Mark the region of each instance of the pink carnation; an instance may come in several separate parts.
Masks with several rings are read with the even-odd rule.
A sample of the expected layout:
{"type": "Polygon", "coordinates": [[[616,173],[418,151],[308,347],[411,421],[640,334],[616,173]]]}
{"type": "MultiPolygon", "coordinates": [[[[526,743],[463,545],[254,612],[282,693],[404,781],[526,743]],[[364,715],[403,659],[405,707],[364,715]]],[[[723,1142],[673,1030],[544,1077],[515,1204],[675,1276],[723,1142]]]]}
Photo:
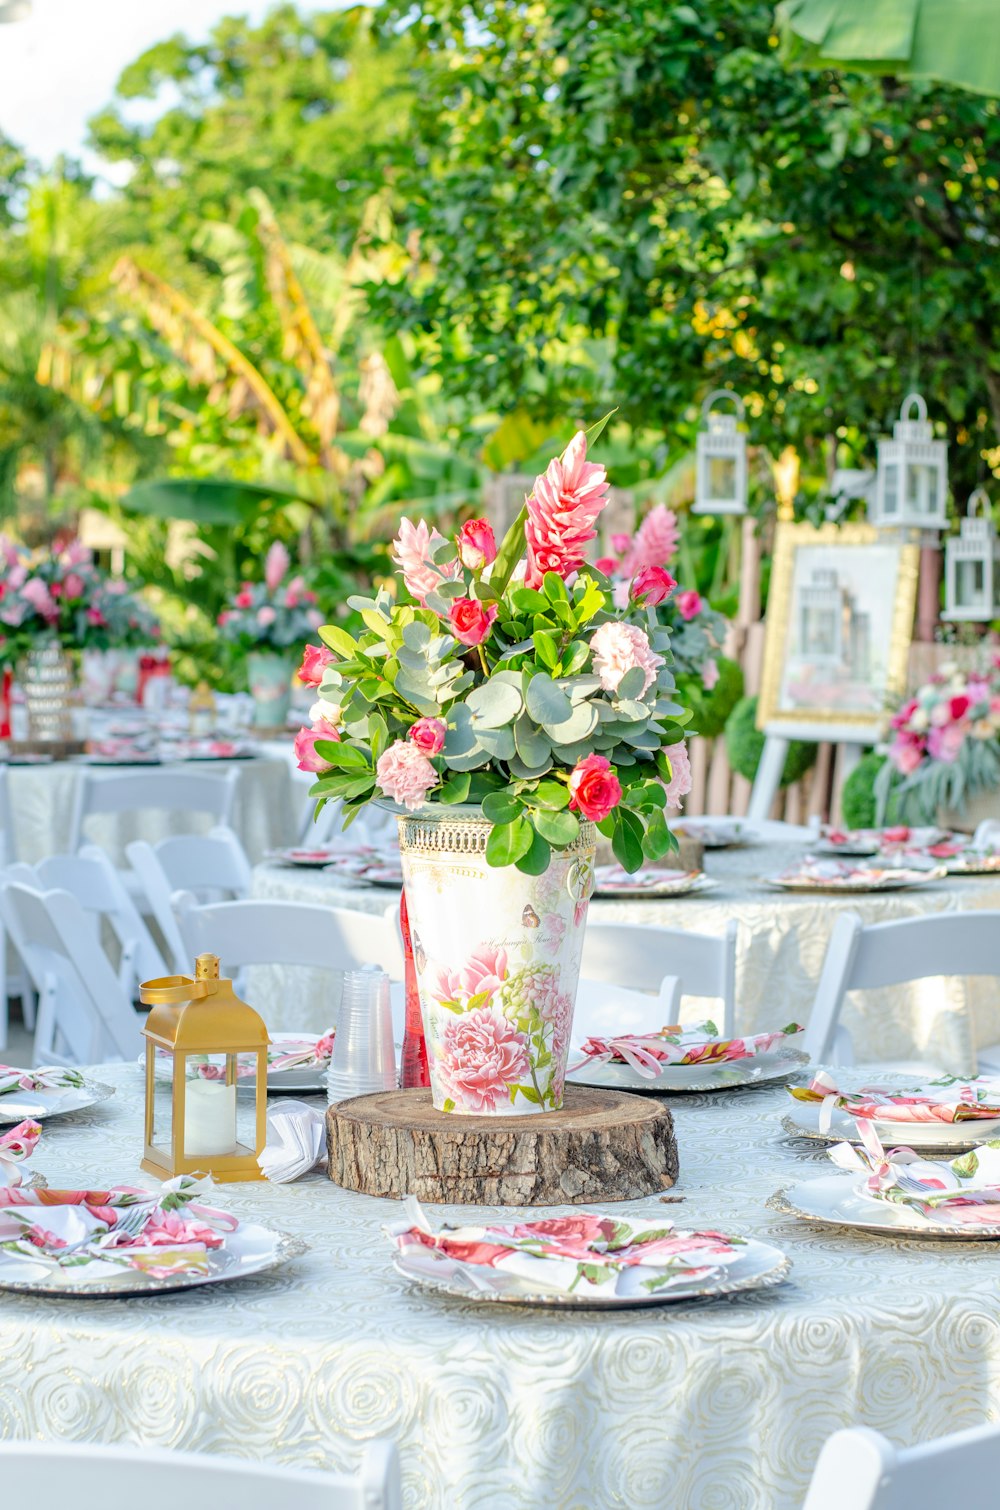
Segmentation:
{"type": "Polygon", "coordinates": [[[270,547],[265,560],[265,584],[270,593],[275,593],[287,572],[290,564],[290,559],[288,551],[280,541],[275,541],[270,547]]]}
{"type": "Polygon", "coordinates": [[[305,686],[318,687],[322,680],[324,670],[333,663],[333,656],[329,649],[323,646],[307,645],[304,650],[302,662],[297,671],[298,678],[305,686]]]}
{"type": "Polygon", "coordinates": [[[436,529],[431,528],[422,519],[415,525],[405,517],[400,520],[399,534],[392,544],[392,558],[403,573],[405,585],[413,597],[423,603],[428,594],[434,591],[443,579],[451,579],[457,576],[460,566],[455,560],[442,567],[435,566],[430,552],[445,540],[436,529]]]}
{"type": "Polygon", "coordinates": [[[552,571],[565,579],[584,563],[586,547],[596,536],[595,521],[607,500],[608,485],[605,467],[586,461],[586,436],[579,431],[570,442],[562,456],[551,461],[544,475],[537,478],[527,501],[527,520],[525,530],[527,562],[525,585],[539,588],[546,572],[552,571]]]}
{"type": "Polygon", "coordinates": [[[25,582],[21,590],[22,596],[37,613],[48,621],[53,623],[58,617],[58,607],[45,582],[40,578],[32,577],[25,582]]]}
{"type": "Polygon", "coordinates": [[[430,757],[438,755],[444,747],[447,727],[443,719],[432,717],[423,717],[414,722],[408,731],[407,737],[423,755],[430,757]]]}
{"type": "Polygon", "coordinates": [[[431,762],[413,742],[397,740],[379,758],[376,768],[377,783],[385,795],[411,811],[421,806],[428,791],[438,783],[440,777],[431,762]]]}
{"type": "Polygon", "coordinates": [[[598,628],[591,637],[590,644],[593,655],[593,667],[605,691],[616,691],[625,674],[634,667],[641,667],[644,673],[643,694],[655,680],[658,670],[664,663],[663,658],[654,652],[645,633],[636,626],[610,620],[598,628]]]}
{"type": "Polygon", "coordinates": [[[328,719],[321,719],[311,727],[301,727],[297,734],[294,743],[294,752],[299,769],[310,773],[321,773],[331,769],[329,763],[319,756],[315,748],[317,740],[340,740],[340,732],[328,719]]]}
{"type": "Polygon", "coordinates": [[[680,807],[680,800],[692,790],[692,775],[688,751],[683,741],[665,748],[664,752],[671,764],[671,779],[666,788],[666,798],[667,806],[676,808],[680,807]]]}
{"type": "Polygon", "coordinates": [[[500,1013],[485,1005],[456,1017],[445,1028],[435,1068],[446,1094],[464,1110],[471,1112],[493,1112],[509,1102],[509,1087],[528,1077],[530,1067],[525,1037],[500,1013]]]}
{"type": "Polygon", "coordinates": [[[633,539],[625,544],[622,571],[630,578],[647,566],[663,566],[674,556],[679,542],[679,531],[676,515],[662,503],[654,507],[641,523],[633,539]]]}

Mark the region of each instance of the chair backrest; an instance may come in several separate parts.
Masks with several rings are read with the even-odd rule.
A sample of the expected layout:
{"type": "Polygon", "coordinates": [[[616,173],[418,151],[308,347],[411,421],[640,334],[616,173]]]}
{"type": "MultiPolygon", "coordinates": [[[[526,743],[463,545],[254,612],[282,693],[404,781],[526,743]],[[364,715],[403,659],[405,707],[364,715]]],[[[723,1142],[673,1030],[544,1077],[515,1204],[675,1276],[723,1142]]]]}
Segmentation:
{"type": "Polygon", "coordinates": [[[8,782],[8,772],[6,766],[0,766],[0,866],[15,863],[17,859],[17,847],[8,782]]]}
{"type": "Polygon", "coordinates": [[[21,883],[5,880],[0,888],[0,914],[40,994],[34,1049],[36,1062],[92,1063],[111,1058],[132,1059],[141,1049],[140,1018],[127,997],[75,896],[63,890],[41,892],[21,883]]]}
{"type": "Polygon", "coordinates": [[[815,1062],[850,1062],[850,1039],[839,1022],[845,996],[850,991],[876,989],[936,976],[1000,976],[1000,911],[977,911],[943,913],[868,925],[856,914],[848,911],[837,918],[830,939],[802,1046],[815,1062]]]}
{"type": "Polygon", "coordinates": [[[402,951],[391,904],[382,916],[291,901],[262,900],[236,901],[199,906],[189,893],[179,892],[173,898],[175,915],[186,951],[191,960],[203,951],[217,954],[228,972],[259,964],[300,965],[336,970],[348,970],[380,964],[393,980],[403,978],[402,951]]]}
{"type": "Polygon", "coordinates": [[[240,779],[239,769],[232,768],[222,775],[193,771],[158,770],[101,772],[82,770],[79,777],[70,829],[70,850],[75,851],[80,845],[86,820],[92,815],[149,810],[207,814],[220,824],[229,824],[240,779]]]}
{"type": "Polygon", "coordinates": [[[294,1503],[297,1510],[403,1510],[398,1454],[390,1441],[373,1441],[366,1446],[358,1474],[327,1474],[256,1462],[160,1449],[9,1441],[0,1443],[0,1473],[12,1497],[11,1504],[36,1498],[53,1504],[71,1496],[84,1507],[142,1501],[145,1510],[172,1510],[181,1501],[198,1507],[211,1505],[240,1506],[240,1510],[272,1510],[275,1505],[294,1503]]]}
{"type": "Polygon", "coordinates": [[[661,998],[660,1005],[664,1009],[670,1000],[675,978],[680,980],[681,994],[719,998],[722,1004],[720,1029],[727,1034],[734,1030],[737,923],[731,920],[721,936],[700,934],[682,930],[593,920],[588,923],[585,934],[581,975],[589,980],[600,980],[634,990],[654,993],[661,998]]]}
{"type": "Polygon", "coordinates": [[[106,919],[117,937],[121,951],[119,978],[125,991],[132,997],[141,981],[170,973],[162,955],[126,888],[121,876],[105,853],[98,846],[84,845],[79,854],[54,856],[40,862],[34,869],[43,891],[64,890],[75,896],[85,913],[91,914],[95,921],[106,919]]]}
{"type": "Polygon", "coordinates": [[[227,899],[246,899],[252,886],[252,870],[241,844],[231,829],[216,826],[207,835],[171,837],[153,845],[145,841],[134,841],[126,846],[126,855],[170,954],[174,972],[188,973],[191,963],[174,914],[171,898],[176,891],[190,892],[199,903],[227,899]]]}
{"type": "Polygon", "coordinates": [[[911,1510],[948,1503],[989,1504],[988,1484],[1000,1473],[1000,1427],[988,1426],[956,1433],[910,1448],[896,1449],[883,1435],[862,1426],[836,1432],[823,1444],[802,1510],[911,1510]]]}

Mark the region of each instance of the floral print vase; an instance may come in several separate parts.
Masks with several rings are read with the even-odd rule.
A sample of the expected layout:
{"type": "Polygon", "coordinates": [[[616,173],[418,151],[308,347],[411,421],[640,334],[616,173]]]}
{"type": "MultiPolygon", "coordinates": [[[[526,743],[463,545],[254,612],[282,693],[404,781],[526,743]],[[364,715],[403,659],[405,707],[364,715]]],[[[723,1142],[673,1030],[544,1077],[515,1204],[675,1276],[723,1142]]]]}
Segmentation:
{"type": "Polygon", "coordinates": [[[287,655],[270,651],[253,651],[247,654],[247,672],[249,689],[254,699],[254,725],[259,728],[281,728],[286,724],[290,705],[293,664],[287,655]]]}
{"type": "Polygon", "coordinates": [[[561,1106],[588,902],[593,887],[595,828],[582,822],[578,840],[566,851],[554,851],[547,871],[539,876],[527,876],[512,866],[493,868],[484,855],[491,826],[477,808],[444,807],[399,819],[400,847],[434,1107],[445,1112],[479,1116],[545,1113],[561,1106]]]}

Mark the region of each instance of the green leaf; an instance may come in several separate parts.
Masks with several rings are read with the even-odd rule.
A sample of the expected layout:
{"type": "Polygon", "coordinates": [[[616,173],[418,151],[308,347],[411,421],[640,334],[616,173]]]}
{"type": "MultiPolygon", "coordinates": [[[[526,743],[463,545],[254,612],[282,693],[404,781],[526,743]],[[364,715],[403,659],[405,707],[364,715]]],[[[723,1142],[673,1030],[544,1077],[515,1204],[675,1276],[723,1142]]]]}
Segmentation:
{"type": "Polygon", "coordinates": [[[669,829],[663,813],[657,808],[649,813],[642,842],[643,851],[652,860],[658,860],[677,848],[677,841],[669,829]]]}
{"type": "Polygon", "coordinates": [[[550,862],[551,851],[549,845],[543,836],[528,824],[532,836],[530,848],[515,862],[518,869],[527,875],[542,875],[546,870],[550,862]]]}
{"type": "Polygon", "coordinates": [[[548,601],[554,605],[561,603],[568,604],[569,598],[564,580],[556,573],[551,571],[544,574],[543,583],[543,592],[548,601]]]}
{"type": "Polygon", "coordinates": [[[639,698],[644,689],[646,673],[641,666],[632,666],[621,679],[616,690],[616,700],[620,702],[639,698]]]}
{"type": "Polygon", "coordinates": [[[608,411],[600,420],[584,432],[587,440],[588,450],[599,438],[609,421],[618,410],[616,405],[612,410],[608,411]]]}
{"type": "Polygon", "coordinates": [[[548,740],[527,715],[523,714],[517,720],[514,726],[514,737],[516,750],[525,766],[536,769],[542,767],[551,756],[551,746],[548,740]]]}
{"type": "Polygon", "coordinates": [[[643,859],[643,826],[641,820],[634,814],[620,807],[614,811],[617,819],[612,839],[612,849],[615,856],[626,871],[630,873],[637,871],[641,867],[643,859]]]}
{"type": "Polygon", "coordinates": [[[368,716],[368,732],[372,755],[372,765],[374,766],[387,746],[389,737],[386,721],[379,713],[373,713],[368,716]]]}
{"type": "Polygon", "coordinates": [[[490,574],[491,584],[496,592],[502,595],[509,582],[511,576],[524,551],[525,539],[525,526],[527,518],[527,507],[523,506],[519,513],[509,528],[500,546],[490,574]]]}
{"type": "Polygon", "coordinates": [[[340,769],[352,770],[371,769],[371,761],[365,753],[355,746],[339,741],[320,739],[315,742],[316,753],[331,765],[340,769]]]}
{"type": "Polygon", "coordinates": [[[465,802],[469,793],[472,777],[470,772],[462,772],[450,775],[443,783],[438,799],[442,804],[451,805],[465,802]]]}
{"type": "Polygon", "coordinates": [[[555,670],[559,663],[558,637],[552,631],[536,631],[532,636],[537,658],[548,670],[555,670]]]}
{"type": "Polygon", "coordinates": [[[521,800],[505,792],[490,793],[482,800],[483,816],[496,825],[502,825],[511,823],[520,816],[523,806],[521,800]]]}
{"type": "Polygon", "coordinates": [[[533,806],[543,807],[554,810],[560,810],[567,807],[569,799],[569,793],[566,785],[556,780],[542,780],[530,795],[530,800],[533,806]]]}
{"type": "Polygon", "coordinates": [[[547,611],[549,604],[545,596],[540,592],[534,589],[521,587],[514,590],[510,595],[512,604],[519,613],[527,614],[547,611]]]}
{"type": "Polygon", "coordinates": [[[518,687],[494,677],[484,682],[469,693],[465,700],[474,728],[497,729],[509,726],[522,710],[522,699],[518,687]]]}
{"type": "Polygon", "coordinates": [[[523,816],[518,816],[514,821],[494,826],[487,841],[486,856],[489,866],[500,867],[514,863],[527,853],[532,846],[535,831],[523,816]]]}
{"type": "Polygon", "coordinates": [[[357,641],[346,631],[335,625],[323,625],[318,632],[320,640],[343,660],[353,660],[359,655],[360,647],[357,641]]]}
{"type": "Polygon", "coordinates": [[[540,672],[533,677],[528,685],[525,700],[528,712],[535,722],[542,725],[564,723],[571,716],[572,706],[569,698],[552,680],[546,673],[540,672]]]}
{"type": "Polygon", "coordinates": [[[553,811],[542,808],[532,812],[532,820],[537,832],[552,844],[558,847],[564,847],[574,841],[579,836],[579,822],[575,815],[567,811],[553,811]]]}

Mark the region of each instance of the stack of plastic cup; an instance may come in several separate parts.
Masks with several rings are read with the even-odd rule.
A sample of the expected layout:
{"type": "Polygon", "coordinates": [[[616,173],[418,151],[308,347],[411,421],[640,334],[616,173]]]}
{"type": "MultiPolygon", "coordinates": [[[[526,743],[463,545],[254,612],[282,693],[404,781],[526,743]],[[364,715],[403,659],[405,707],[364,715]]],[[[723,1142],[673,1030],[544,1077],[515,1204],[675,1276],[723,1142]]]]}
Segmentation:
{"type": "Polygon", "coordinates": [[[377,966],[345,973],[333,1051],[327,1077],[328,1102],[338,1102],[349,1098],[397,1088],[397,1072],[388,975],[377,966]]]}

